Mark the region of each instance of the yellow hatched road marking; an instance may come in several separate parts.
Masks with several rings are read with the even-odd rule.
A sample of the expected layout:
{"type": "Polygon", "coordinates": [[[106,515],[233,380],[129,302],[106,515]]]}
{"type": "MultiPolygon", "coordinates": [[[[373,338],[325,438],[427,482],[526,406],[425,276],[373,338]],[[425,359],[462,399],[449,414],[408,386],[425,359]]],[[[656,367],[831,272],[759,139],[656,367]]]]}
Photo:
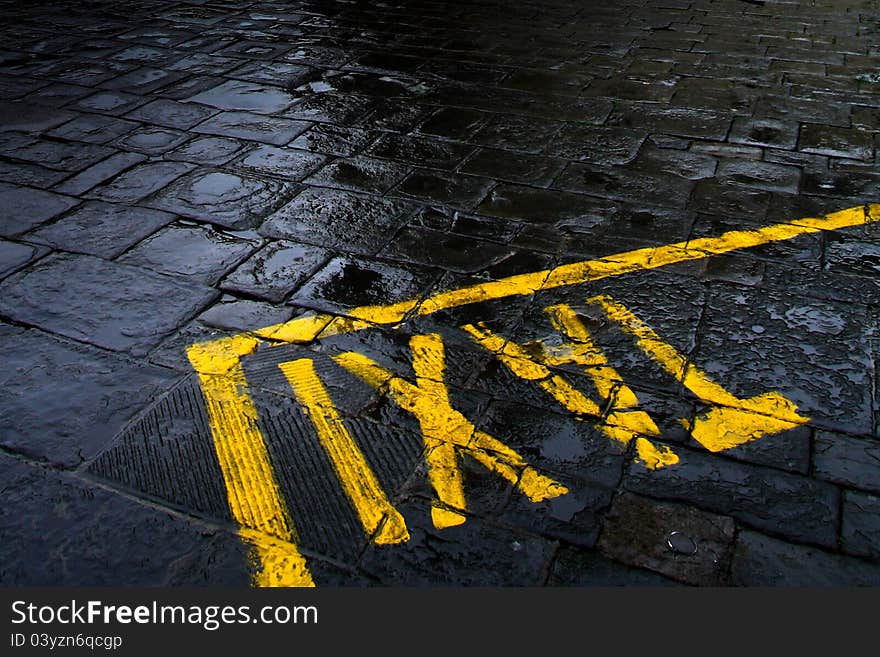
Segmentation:
{"type": "Polygon", "coordinates": [[[716,383],[672,346],[665,342],[649,327],[626,308],[608,296],[603,295],[590,298],[588,302],[599,305],[609,317],[619,325],[623,331],[635,337],[639,347],[699,398],[718,406],[696,418],[693,427],[688,426],[692,436],[706,448],[714,452],[726,450],[758,439],[766,435],[782,432],[808,422],[810,418],[798,415],[796,406],[781,394],[772,391],[747,399],[738,398],[716,383]]]}
{"type": "Polygon", "coordinates": [[[464,523],[466,508],[462,474],[458,465],[457,449],[466,452],[487,468],[505,479],[532,501],[536,502],[566,494],[568,490],[557,482],[536,472],[517,452],[488,434],[479,430],[463,415],[452,407],[444,381],[445,351],[439,334],[412,336],[410,344],[416,380],[413,384],[385,369],[364,355],[352,352],[336,355],[334,360],[375,388],[386,389],[391,397],[405,410],[413,414],[420,424],[425,445],[430,480],[440,503],[432,506],[432,516],[435,527],[443,528],[464,523]]]}
{"type": "Polygon", "coordinates": [[[304,407],[312,422],[318,437],[333,466],[342,487],[355,509],[367,534],[378,544],[394,544],[409,540],[409,534],[403,517],[390,503],[361,451],[348,431],[323,384],[316,373],[312,359],[300,359],[278,365],[292,387],[298,400],[304,407]]]}
{"type": "Polygon", "coordinates": [[[748,230],[730,231],[718,236],[641,249],[437,293],[421,301],[414,300],[383,306],[366,306],[351,310],[346,317],[318,314],[259,329],[247,334],[193,345],[188,349],[189,359],[200,378],[216,452],[224,478],[231,515],[240,527],[242,537],[252,545],[262,566],[255,579],[257,585],[309,586],[313,583],[304,559],[297,549],[295,531],[275,480],[265,443],[256,421],[256,410],[248,394],[240,358],[254,351],[262,339],[277,344],[310,342],[318,338],[361,330],[378,325],[394,325],[413,315],[428,315],[444,309],[600,280],[604,278],[696,260],[828,230],[837,230],[880,220],[880,205],[874,204],[844,210],[818,218],[809,218],[748,230]]]}

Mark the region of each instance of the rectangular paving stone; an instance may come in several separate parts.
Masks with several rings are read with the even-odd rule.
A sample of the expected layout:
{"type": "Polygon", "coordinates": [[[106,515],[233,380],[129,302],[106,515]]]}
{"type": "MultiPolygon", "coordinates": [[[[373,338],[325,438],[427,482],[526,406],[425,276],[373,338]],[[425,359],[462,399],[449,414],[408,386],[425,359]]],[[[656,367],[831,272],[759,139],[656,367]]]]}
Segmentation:
{"type": "Polygon", "coordinates": [[[69,178],[54,188],[55,191],[76,196],[80,195],[127,169],[146,160],[146,156],[142,154],[119,152],[69,178]]]}
{"type": "Polygon", "coordinates": [[[495,182],[483,177],[417,169],[410,174],[394,189],[394,193],[430,203],[437,203],[465,209],[472,209],[480,200],[484,199],[491,189],[495,186],[495,182]]]}
{"type": "Polygon", "coordinates": [[[12,162],[0,159],[0,181],[17,185],[47,189],[71,175],[67,172],[53,170],[34,164],[28,164],[21,162],[12,162]]]}
{"type": "Polygon", "coordinates": [[[406,263],[411,262],[463,273],[476,273],[513,256],[516,250],[495,243],[418,227],[407,227],[397,234],[392,241],[380,252],[381,256],[406,263]],[[426,244],[432,244],[430,251],[425,249],[426,244]]]}
{"type": "Polygon", "coordinates": [[[461,525],[440,531],[433,528],[427,512],[427,501],[420,504],[411,503],[399,508],[407,521],[411,537],[410,541],[398,546],[369,546],[359,564],[367,571],[376,576],[386,585],[409,586],[526,586],[539,584],[555,547],[550,541],[495,527],[473,518],[461,525]]]}
{"type": "Polygon", "coordinates": [[[798,143],[799,149],[805,152],[857,160],[870,161],[874,159],[872,133],[855,128],[849,129],[811,123],[804,123],[801,127],[798,143]]]}
{"type": "Polygon", "coordinates": [[[72,107],[80,111],[93,112],[115,116],[122,115],[147,101],[146,99],[138,95],[120,91],[99,91],[75,102],[72,107]]]}
{"type": "Polygon", "coordinates": [[[0,278],[4,277],[25,265],[39,255],[42,255],[45,250],[31,244],[26,244],[0,239],[0,278]]]}
{"type": "MultiPolygon", "coordinates": [[[[306,94],[298,100],[286,111],[282,115],[287,118],[340,125],[353,125],[359,123],[358,119],[365,116],[375,104],[371,98],[350,94],[324,93],[306,94]]],[[[379,127],[371,123],[370,127],[379,127]]]]}
{"type": "Polygon", "coordinates": [[[25,330],[2,324],[0,328],[3,339],[0,349],[10,374],[9,383],[0,393],[0,442],[5,448],[38,460],[66,467],[74,467],[100,452],[123,426],[154,399],[170,388],[178,375],[166,369],[133,362],[101,350],[59,339],[37,330],[25,330]]]}
{"type": "Polygon", "coordinates": [[[695,139],[724,139],[730,126],[730,115],[725,112],[719,112],[691,107],[670,107],[653,103],[634,102],[632,103],[618,103],[618,107],[608,118],[607,125],[632,130],[641,130],[656,134],[684,137],[691,137],[695,139]]]}
{"type": "Polygon", "coordinates": [[[746,187],[773,192],[796,194],[799,190],[801,171],[798,167],[760,162],[755,162],[739,160],[727,160],[720,163],[716,175],[717,180],[723,184],[729,182],[746,187]]]}
{"type": "Polygon", "coordinates": [[[0,547],[0,557],[6,565],[0,577],[4,587],[55,586],[117,586],[122,572],[127,584],[134,586],[225,584],[229,586],[246,586],[248,582],[247,548],[234,533],[221,531],[133,500],[68,474],[55,472],[29,464],[6,455],[0,455],[0,473],[5,483],[5,504],[0,513],[0,529],[7,538],[0,547]]]}
{"type": "Polygon", "coordinates": [[[621,167],[602,167],[580,163],[571,163],[558,177],[554,183],[554,187],[564,190],[633,203],[643,203],[645,199],[650,199],[651,205],[683,208],[687,204],[695,184],[694,181],[674,175],[659,173],[649,173],[640,170],[621,167]]]}
{"type": "MultiPolygon", "coordinates": [[[[147,206],[236,230],[255,228],[264,217],[282,204],[298,189],[290,183],[205,168],[201,168],[167,185],[151,199],[145,202],[147,206]]],[[[191,168],[187,165],[177,164],[168,166],[187,167],[187,171],[191,168]]]]}
{"type": "Polygon", "coordinates": [[[174,219],[174,215],[150,209],[93,201],[89,201],[61,219],[28,233],[27,239],[69,251],[112,259],[174,219]]]}
{"type": "Polygon", "coordinates": [[[813,548],[793,544],[750,531],[741,531],[738,537],[732,565],[732,583],[741,586],[831,587],[876,586],[880,583],[880,565],[868,563],[856,558],[832,554],[813,548]]]}
{"type": "Polygon", "coordinates": [[[40,133],[51,129],[74,118],[75,114],[68,111],[37,105],[31,102],[1,100],[0,105],[0,131],[15,131],[35,133],[40,133]]]}
{"type": "Polygon", "coordinates": [[[330,253],[324,248],[311,245],[280,240],[270,243],[255,253],[224,279],[220,287],[226,291],[241,293],[266,299],[273,303],[280,303],[296,288],[316,271],[329,257],[330,253]]]}
{"type": "Polygon", "coordinates": [[[760,529],[784,536],[788,539],[831,547],[836,546],[839,499],[838,490],[829,484],[804,477],[760,466],[741,464],[713,454],[702,454],[676,446],[675,451],[681,460],[673,466],[651,471],[635,462],[624,479],[624,487],[639,494],[691,504],[720,514],[732,516],[739,521],[760,529]]]}
{"type": "Polygon", "coordinates": [[[275,114],[291,106],[296,99],[293,95],[284,90],[277,87],[238,80],[228,80],[214,88],[203,91],[190,97],[187,101],[211,106],[223,110],[231,111],[250,112],[258,114],[275,114]]]}
{"type": "Polygon", "coordinates": [[[360,155],[349,158],[335,160],[304,180],[305,184],[331,187],[348,190],[372,193],[385,193],[405,177],[410,169],[407,165],[393,163],[360,155]]]}
{"type": "Polygon", "coordinates": [[[361,306],[386,304],[418,298],[425,293],[438,276],[436,272],[420,267],[410,266],[404,269],[377,261],[350,257],[336,257],[326,264],[291,297],[288,303],[321,311],[344,314],[348,310],[361,306]]]}
{"type": "Polygon", "coordinates": [[[185,77],[183,73],[152,67],[142,67],[104,82],[99,85],[102,89],[115,90],[122,90],[126,92],[133,92],[139,94],[148,94],[173,83],[185,77]]]}
{"type": "Polygon", "coordinates": [[[237,166],[250,170],[258,174],[268,174],[291,180],[300,181],[321,166],[328,159],[321,155],[291,148],[281,148],[265,145],[261,145],[249,151],[236,162],[237,166]]]}
{"type": "Polygon", "coordinates": [[[126,115],[126,118],[182,130],[186,130],[203,121],[219,111],[200,104],[185,102],[180,102],[168,99],[157,99],[132,111],[126,115]]]}
{"type": "Polygon", "coordinates": [[[81,114],[72,120],[57,127],[47,133],[48,136],[97,144],[104,144],[125,134],[138,127],[136,122],[115,117],[93,114],[81,114]]]}
{"type": "Polygon", "coordinates": [[[73,207],[78,203],[77,199],[41,190],[4,183],[0,183],[0,235],[11,237],[23,234],[33,228],[54,218],[73,207]]]}
{"type": "Polygon", "coordinates": [[[880,500],[877,496],[855,491],[845,491],[844,496],[841,541],[842,549],[848,553],[872,558],[876,560],[880,555],[880,500]]]}
{"type": "Polygon", "coordinates": [[[500,150],[488,149],[481,149],[471,157],[458,169],[464,173],[473,174],[505,181],[543,186],[549,185],[562,170],[566,163],[563,159],[538,157],[524,154],[519,154],[514,157],[508,152],[500,150]]]}
{"type": "Polygon", "coordinates": [[[798,134],[798,125],[793,121],[784,121],[779,119],[747,117],[735,117],[729,137],[729,141],[754,146],[788,149],[794,148],[797,142],[798,134]]]}
{"type": "Polygon", "coordinates": [[[557,551],[546,585],[552,587],[640,587],[681,586],[678,583],[652,571],[631,567],[604,557],[598,550],[579,549],[565,546],[557,551]]]}
{"type": "Polygon", "coordinates": [[[230,111],[221,113],[193,127],[194,132],[244,139],[281,146],[290,142],[296,137],[307,130],[312,125],[308,122],[282,118],[269,117],[247,112],[230,111]]]}
{"type": "Polygon", "coordinates": [[[76,172],[86,168],[113,154],[115,150],[107,146],[42,139],[5,151],[5,154],[12,158],[41,165],[51,169],[72,172],[76,172]]]}
{"type": "Polygon", "coordinates": [[[557,224],[563,222],[574,222],[586,220],[591,226],[599,223],[593,218],[598,204],[603,208],[607,207],[593,197],[551,190],[536,189],[531,187],[502,184],[492,190],[491,194],[477,207],[476,211],[481,214],[506,219],[516,219],[541,224],[557,224]]]}
{"type": "Polygon", "coordinates": [[[109,349],[142,356],[172,331],[207,305],[218,294],[214,290],[197,284],[178,280],[137,267],[106,261],[86,255],[53,255],[42,260],[33,267],[5,279],[0,286],[0,312],[12,319],[61,335],[109,349]],[[161,313],[154,312],[157,307],[163,308],[161,313]]]}
{"type": "Polygon", "coordinates": [[[769,288],[757,289],[719,283],[713,286],[702,321],[699,345],[691,357],[696,366],[703,367],[708,375],[738,397],[747,398],[775,391],[783,395],[796,405],[800,414],[811,419],[811,425],[820,428],[868,435],[873,429],[870,383],[872,358],[866,332],[869,321],[859,306],[815,299],[793,299],[783,291],[769,288]]]}
{"type": "Polygon", "coordinates": [[[617,496],[606,515],[598,547],[603,554],[621,562],[655,571],[668,577],[696,585],[717,586],[725,584],[732,554],[735,532],[735,524],[732,518],[705,512],[689,506],[656,502],[647,498],[624,492],[617,496]]]}
{"type": "Polygon", "coordinates": [[[320,75],[314,67],[280,61],[266,60],[259,60],[243,64],[229,72],[229,76],[236,79],[280,85],[288,89],[292,89],[320,75]]]}
{"type": "Polygon", "coordinates": [[[618,128],[603,126],[566,125],[554,137],[545,150],[548,154],[571,159],[584,161],[599,165],[621,165],[633,161],[641,144],[647,136],[647,132],[626,128],[618,128]]]}
{"type": "Polygon", "coordinates": [[[291,308],[275,306],[265,302],[225,296],[196,318],[198,322],[206,326],[232,331],[250,331],[257,327],[269,326],[284,323],[293,317],[295,311],[291,308]]]}
{"type": "Polygon", "coordinates": [[[437,169],[452,170],[468,155],[472,152],[473,148],[465,145],[433,139],[406,136],[389,133],[383,136],[366,151],[373,156],[437,169]]]}
{"type": "Polygon", "coordinates": [[[187,281],[213,285],[220,278],[254,251],[258,246],[257,240],[247,240],[201,227],[176,225],[163,228],[124,254],[118,262],[135,265],[181,278],[187,281]]]}
{"type": "Polygon", "coordinates": [[[396,199],[382,198],[334,190],[307,188],[288,203],[269,216],[259,228],[260,234],[272,238],[290,239],[296,241],[358,254],[373,255],[381,249],[415,209],[412,203],[396,199]]]}
{"type": "Polygon", "coordinates": [[[88,193],[88,197],[110,202],[123,203],[135,203],[165,187],[172,181],[193,169],[193,165],[173,162],[144,162],[130,169],[106,183],[93,189],[88,193]]]}
{"type": "Polygon", "coordinates": [[[437,136],[455,140],[464,141],[485,123],[492,115],[480,111],[457,108],[441,107],[417,128],[419,133],[437,136]]]}
{"type": "Polygon", "coordinates": [[[558,132],[565,124],[561,122],[537,118],[517,116],[502,114],[495,114],[484,127],[480,128],[468,141],[501,149],[517,150],[534,153],[543,152],[547,145],[552,142],[558,132]]]}
{"type": "Polygon", "coordinates": [[[362,129],[343,127],[326,124],[316,124],[304,133],[300,135],[289,144],[290,147],[306,150],[311,152],[348,157],[361,153],[375,138],[375,133],[362,129]]]}
{"type": "Polygon", "coordinates": [[[197,137],[176,149],[165,154],[164,159],[169,160],[189,162],[198,164],[217,165],[225,164],[244,148],[246,144],[232,139],[204,136],[206,137],[197,137]]]}
{"type": "Polygon", "coordinates": [[[114,141],[112,145],[127,151],[133,151],[150,156],[158,156],[186,142],[191,137],[188,133],[173,129],[155,126],[143,126],[114,141]]]}
{"type": "Polygon", "coordinates": [[[846,486],[880,493],[880,441],[874,438],[857,438],[825,431],[817,431],[814,439],[813,456],[813,464],[815,475],[819,478],[846,486]]]}

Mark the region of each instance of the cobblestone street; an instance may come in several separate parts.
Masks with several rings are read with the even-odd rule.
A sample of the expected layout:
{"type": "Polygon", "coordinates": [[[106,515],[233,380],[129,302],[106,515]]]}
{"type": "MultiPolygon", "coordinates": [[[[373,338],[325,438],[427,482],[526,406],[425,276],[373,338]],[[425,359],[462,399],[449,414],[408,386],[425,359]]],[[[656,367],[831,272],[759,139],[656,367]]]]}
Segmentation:
{"type": "Polygon", "coordinates": [[[85,2],[25,3],[0,0],[0,373],[0,585],[241,586],[880,586],[880,160],[880,4],[875,0],[663,0],[508,2],[497,0],[85,2]]]}

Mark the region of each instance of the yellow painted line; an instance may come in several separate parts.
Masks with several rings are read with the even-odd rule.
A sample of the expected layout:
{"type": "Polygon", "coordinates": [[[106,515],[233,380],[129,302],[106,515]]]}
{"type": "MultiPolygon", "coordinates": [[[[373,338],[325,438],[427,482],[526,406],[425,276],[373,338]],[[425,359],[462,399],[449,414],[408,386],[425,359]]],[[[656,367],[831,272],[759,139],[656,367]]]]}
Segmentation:
{"type": "Polygon", "coordinates": [[[281,342],[310,342],[317,338],[357,331],[376,326],[397,324],[413,315],[429,315],[442,310],[474,303],[530,294],[560,287],[575,285],[638,271],[653,269],[791,239],[803,235],[846,228],[877,221],[880,217],[880,204],[847,209],[818,218],[806,218],[749,230],[733,230],[721,235],[655,247],[642,248],[597,259],[573,263],[546,270],[513,276],[435,294],[422,301],[412,300],[381,306],[367,306],[351,309],[344,318],[326,314],[303,317],[254,331],[253,336],[281,342]]]}
{"type": "Polygon", "coordinates": [[[354,507],[366,533],[373,537],[374,542],[381,545],[401,543],[409,540],[409,534],[403,517],[390,503],[361,451],[348,431],[322,382],[316,373],[312,359],[300,359],[295,361],[280,363],[279,367],[292,387],[299,402],[304,407],[312,422],[320,442],[332,464],[344,491],[354,507]]]}
{"type": "Polygon", "coordinates": [[[204,396],[216,453],[225,483],[229,508],[233,518],[240,528],[240,535],[253,546],[258,569],[254,582],[261,586],[315,586],[304,559],[296,547],[296,535],[279,490],[262,434],[257,424],[257,411],[247,391],[245,376],[240,361],[241,356],[252,353],[259,344],[254,338],[240,336],[223,340],[192,345],[188,350],[189,360],[199,375],[204,396]]]}
{"type": "Polygon", "coordinates": [[[696,418],[693,427],[689,427],[692,437],[712,452],[725,450],[756,440],[766,435],[779,433],[808,422],[810,418],[798,415],[796,405],[778,392],[770,392],[746,399],[740,399],[710,379],[707,375],[673,347],[661,339],[659,335],[626,308],[608,296],[600,295],[587,300],[602,308],[608,317],[618,324],[624,332],[634,337],[639,347],[676,379],[702,400],[718,406],[696,418]]]}
{"type": "MultiPolygon", "coordinates": [[[[751,230],[731,231],[716,237],[646,248],[437,293],[422,301],[414,300],[383,306],[369,306],[352,309],[346,317],[318,314],[259,329],[247,334],[194,345],[188,349],[189,359],[200,378],[217,456],[224,478],[230,511],[244,540],[252,544],[261,569],[254,579],[260,585],[307,586],[314,585],[304,559],[296,547],[296,534],[275,481],[265,443],[256,422],[256,410],[249,396],[239,358],[255,351],[261,339],[277,343],[307,343],[321,337],[357,331],[379,325],[395,325],[411,315],[429,315],[440,310],[598,280],[608,277],[709,257],[818,232],[851,227],[880,220],[880,204],[847,209],[819,218],[808,218],[751,230]]],[[[448,497],[453,508],[464,508],[464,499],[456,491],[453,443],[438,437],[430,450],[448,453],[435,457],[435,469],[452,464],[448,497]]],[[[521,472],[520,486],[544,486],[532,469],[521,472]]],[[[441,508],[434,518],[451,525],[457,519],[454,510],[443,520],[441,508]]],[[[501,467],[487,455],[485,464],[501,467]]],[[[363,372],[371,371],[367,364],[361,363],[363,372]]],[[[490,442],[484,434],[482,445],[490,442]]]]}
{"type": "Polygon", "coordinates": [[[422,430],[430,481],[439,502],[432,505],[432,520],[439,529],[464,523],[466,507],[462,475],[458,463],[457,449],[466,452],[488,469],[504,478],[532,501],[536,502],[565,494],[569,491],[556,481],[538,473],[514,450],[486,433],[477,429],[464,415],[452,408],[444,381],[445,365],[445,350],[440,336],[435,334],[413,336],[410,341],[416,383],[412,384],[359,353],[349,352],[334,356],[334,360],[373,387],[385,390],[398,405],[415,416],[422,430]]]}
{"type": "Polygon", "coordinates": [[[554,373],[547,365],[576,364],[584,368],[584,372],[590,377],[603,401],[613,403],[605,420],[593,425],[600,431],[613,440],[627,446],[635,437],[637,457],[648,469],[656,469],[677,463],[679,459],[670,449],[652,444],[645,436],[660,436],[660,431],[646,412],[628,410],[638,404],[637,397],[608,362],[604,354],[594,344],[587,330],[568,306],[559,305],[546,308],[553,325],[571,341],[554,348],[549,354],[534,354],[524,347],[493,333],[484,324],[461,326],[462,330],[470,334],[475,342],[494,354],[515,375],[525,380],[536,382],[564,408],[581,420],[586,416],[600,419],[603,411],[598,404],[590,399],[559,374],[554,373]]]}

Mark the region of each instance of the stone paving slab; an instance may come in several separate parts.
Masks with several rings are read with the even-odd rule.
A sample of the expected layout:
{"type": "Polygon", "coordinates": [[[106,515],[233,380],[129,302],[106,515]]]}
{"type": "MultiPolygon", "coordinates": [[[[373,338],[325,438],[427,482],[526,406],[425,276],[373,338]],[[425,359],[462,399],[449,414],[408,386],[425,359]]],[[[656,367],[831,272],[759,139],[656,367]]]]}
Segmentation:
{"type": "Polygon", "coordinates": [[[609,7],[593,2],[382,3],[160,2],[22,3],[0,0],[0,309],[2,524],[0,584],[239,585],[276,578],[288,585],[615,586],[877,586],[880,569],[878,325],[880,253],[880,87],[876,80],[876,1],[767,2],[634,0],[609,7]],[[277,543],[297,554],[299,568],[269,573],[277,543]],[[229,473],[267,472],[268,488],[229,473]],[[256,501],[256,520],[235,500],[256,501]]]}

